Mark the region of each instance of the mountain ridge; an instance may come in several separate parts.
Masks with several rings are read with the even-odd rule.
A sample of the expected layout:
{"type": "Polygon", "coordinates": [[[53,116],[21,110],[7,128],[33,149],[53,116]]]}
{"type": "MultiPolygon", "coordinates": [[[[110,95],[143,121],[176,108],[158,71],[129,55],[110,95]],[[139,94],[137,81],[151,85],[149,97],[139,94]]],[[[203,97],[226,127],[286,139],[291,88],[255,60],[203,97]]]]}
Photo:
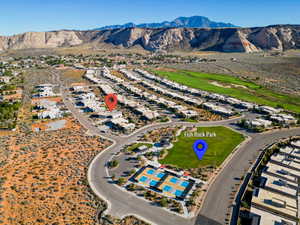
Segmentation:
{"type": "Polygon", "coordinates": [[[92,29],[95,30],[104,30],[111,29],[130,28],[135,28],[133,27],[142,28],[184,28],[182,27],[189,28],[202,28],[233,27],[239,27],[230,23],[218,22],[212,21],[208,18],[203,16],[192,16],[190,17],[178,17],[175,19],[171,21],[166,21],[155,23],[146,23],[136,24],[132,22],[127,23],[120,25],[111,25],[105,26],[98,28],[92,29]]]}
{"type": "Polygon", "coordinates": [[[0,36],[0,51],[6,51],[12,49],[51,48],[77,46],[91,43],[95,45],[100,44],[108,44],[113,47],[114,46],[129,48],[136,46],[140,46],[146,50],[152,51],[163,50],[169,51],[177,49],[204,51],[237,52],[248,52],[267,51],[271,50],[282,51],[292,49],[300,49],[300,25],[273,25],[265,27],[239,28],[141,28],[128,28],[101,30],[90,30],[84,31],[68,30],[64,30],[44,32],[29,32],[12,36],[0,36]]]}

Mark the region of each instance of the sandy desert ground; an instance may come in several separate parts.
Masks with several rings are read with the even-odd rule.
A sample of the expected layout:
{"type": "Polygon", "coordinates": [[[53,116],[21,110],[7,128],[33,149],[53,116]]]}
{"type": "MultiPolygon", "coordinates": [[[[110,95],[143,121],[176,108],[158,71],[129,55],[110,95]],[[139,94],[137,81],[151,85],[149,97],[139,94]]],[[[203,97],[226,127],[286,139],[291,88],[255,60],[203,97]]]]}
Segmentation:
{"type": "Polygon", "coordinates": [[[90,137],[85,135],[85,131],[74,121],[72,127],[57,131],[33,133],[27,134],[23,133],[6,136],[1,136],[1,150],[0,155],[1,193],[1,220],[3,224],[94,224],[97,210],[102,207],[103,202],[97,200],[89,190],[86,179],[86,171],[89,160],[111,143],[96,137],[90,137]]]}

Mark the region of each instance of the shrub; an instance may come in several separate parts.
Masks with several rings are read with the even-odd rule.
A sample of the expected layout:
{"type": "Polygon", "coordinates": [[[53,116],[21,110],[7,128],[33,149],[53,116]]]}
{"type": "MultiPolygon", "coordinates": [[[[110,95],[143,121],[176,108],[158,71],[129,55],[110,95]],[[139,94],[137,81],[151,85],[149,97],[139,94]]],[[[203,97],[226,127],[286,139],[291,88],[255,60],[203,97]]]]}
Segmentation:
{"type": "Polygon", "coordinates": [[[117,182],[117,184],[122,186],[122,184],[123,186],[126,182],[125,178],[121,177],[120,177],[117,182]]]}
{"type": "Polygon", "coordinates": [[[118,166],[119,164],[120,163],[116,160],[111,160],[113,161],[108,162],[108,167],[110,168],[114,168],[118,166]]]}
{"type": "Polygon", "coordinates": [[[167,207],[168,206],[168,202],[166,197],[162,197],[160,200],[160,203],[161,207],[167,207]]]}

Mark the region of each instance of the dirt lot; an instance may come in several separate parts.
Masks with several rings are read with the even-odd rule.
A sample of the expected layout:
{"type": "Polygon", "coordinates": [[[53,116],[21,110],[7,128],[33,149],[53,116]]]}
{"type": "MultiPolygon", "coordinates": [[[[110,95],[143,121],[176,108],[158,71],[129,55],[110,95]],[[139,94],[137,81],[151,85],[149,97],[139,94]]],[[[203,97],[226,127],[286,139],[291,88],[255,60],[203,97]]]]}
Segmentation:
{"type": "Polygon", "coordinates": [[[0,137],[1,149],[0,155],[1,193],[1,197],[0,220],[2,224],[91,224],[95,224],[95,221],[97,209],[103,207],[103,202],[97,200],[89,190],[86,179],[86,171],[88,163],[96,154],[110,144],[109,142],[95,137],[89,137],[85,136],[85,132],[74,120],[72,128],[58,131],[33,133],[23,133],[7,136],[0,137]]]}
{"type": "Polygon", "coordinates": [[[85,71],[84,70],[68,69],[63,71],[62,70],[62,74],[61,78],[69,85],[72,83],[77,82],[79,83],[84,81],[85,80],[81,77],[85,74],[85,71]]]}

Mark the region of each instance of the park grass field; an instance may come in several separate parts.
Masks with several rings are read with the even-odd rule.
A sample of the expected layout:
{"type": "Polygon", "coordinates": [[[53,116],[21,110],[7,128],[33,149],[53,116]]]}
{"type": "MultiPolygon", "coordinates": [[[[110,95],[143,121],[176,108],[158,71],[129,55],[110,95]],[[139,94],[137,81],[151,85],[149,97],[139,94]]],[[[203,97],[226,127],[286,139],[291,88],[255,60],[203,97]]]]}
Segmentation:
{"type": "Polygon", "coordinates": [[[237,98],[241,100],[274,107],[280,107],[286,110],[291,111],[296,113],[300,113],[300,97],[276,93],[252,82],[243,80],[232,76],[219,74],[211,74],[205,73],[195,72],[184,70],[173,71],[159,70],[150,70],[155,74],[168,79],[176,82],[193,88],[197,88],[206,91],[226,95],[237,98]],[[218,85],[213,84],[213,82],[217,82],[218,85]]]}
{"type": "Polygon", "coordinates": [[[238,144],[239,144],[245,139],[243,135],[225,127],[219,126],[217,127],[199,127],[197,131],[199,133],[208,132],[217,134],[215,137],[186,137],[183,132],[178,137],[178,141],[174,143],[174,147],[169,150],[165,158],[158,161],[162,164],[165,164],[174,166],[185,169],[196,168],[208,166],[218,166],[222,164],[222,163],[238,144]],[[192,147],[194,142],[199,139],[202,139],[206,141],[208,145],[208,148],[201,162],[197,157],[192,147]]]}

